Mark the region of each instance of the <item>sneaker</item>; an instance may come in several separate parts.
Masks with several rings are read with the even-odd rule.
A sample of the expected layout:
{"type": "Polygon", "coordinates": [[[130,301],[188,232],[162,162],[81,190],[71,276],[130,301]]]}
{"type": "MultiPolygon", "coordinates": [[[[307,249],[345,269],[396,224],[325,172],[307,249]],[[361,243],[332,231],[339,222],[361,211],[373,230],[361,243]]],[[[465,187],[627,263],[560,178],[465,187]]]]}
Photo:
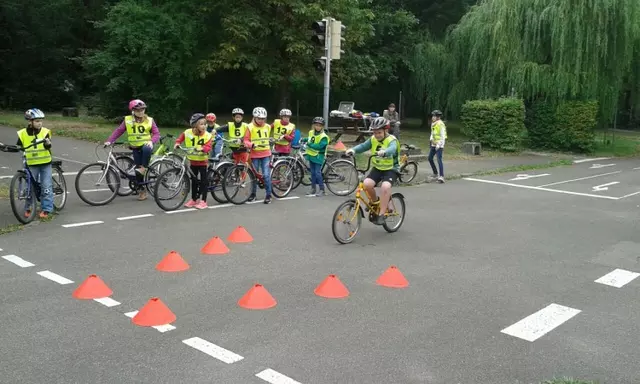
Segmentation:
{"type": "Polygon", "coordinates": [[[310,189],[310,190],[306,195],[307,197],[316,196],[316,192],[315,189],[310,189]]]}
{"type": "Polygon", "coordinates": [[[256,199],[256,195],[255,194],[251,194],[248,199],[247,201],[250,202],[254,201],[256,199]]]}
{"type": "Polygon", "coordinates": [[[188,208],[190,208],[195,206],[197,206],[195,205],[199,203],[197,202],[192,199],[190,199],[184,206],[188,208]]]}
{"type": "Polygon", "coordinates": [[[265,204],[270,204],[271,202],[271,196],[266,196],[263,202],[265,204]]]}
{"type": "Polygon", "coordinates": [[[321,189],[315,196],[319,197],[326,196],[326,193],[324,189],[321,189]]]}
{"type": "Polygon", "coordinates": [[[39,218],[44,219],[48,218],[49,216],[49,212],[43,211],[41,213],[40,211],[39,218]]]}
{"type": "Polygon", "coordinates": [[[27,210],[24,212],[24,216],[27,218],[29,218],[31,215],[31,210],[27,210]]]}
{"type": "Polygon", "coordinates": [[[146,200],[147,198],[147,191],[145,190],[141,190],[139,193],[138,200],[141,201],[146,200]]]}
{"type": "Polygon", "coordinates": [[[438,183],[442,183],[441,184],[445,182],[445,181],[444,177],[441,176],[437,178],[438,183]]]}
{"type": "Polygon", "coordinates": [[[195,208],[198,209],[204,209],[208,208],[206,201],[200,200],[196,205],[195,203],[195,208]]]}
{"type": "Polygon", "coordinates": [[[436,174],[432,174],[434,175],[429,175],[427,179],[427,182],[431,182],[435,181],[438,177],[438,175],[436,174]]]}

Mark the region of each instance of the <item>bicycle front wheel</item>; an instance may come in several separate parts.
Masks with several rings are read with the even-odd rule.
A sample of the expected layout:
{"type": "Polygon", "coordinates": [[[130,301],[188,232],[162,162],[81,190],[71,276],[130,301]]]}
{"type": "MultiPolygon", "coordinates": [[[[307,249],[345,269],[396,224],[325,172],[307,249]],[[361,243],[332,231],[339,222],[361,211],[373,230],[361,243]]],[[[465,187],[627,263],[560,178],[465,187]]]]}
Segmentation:
{"type": "MultiPolygon", "coordinates": [[[[118,171],[117,173],[120,178],[120,187],[117,192],[118,196],[127,196],[131,195],[134,191],[129,187],[129,179],[126,175],[122,174],[118,171]]],[[[116,159],[116,163],[119,168],[126,172],[132,171],[135,167],[134,161],[131,157],[127,156],[117,156],[116,159]]]]}
{"type": "Polygon", "coordinates": [[[171,168],[159,175],[155,182],[153,196],[156,203],[163,211],[174,211],[183,205],[189,195],[191,183],[188,175],[184,168],[171,168]]]}
{"type": "Polygon", "coordinates": [[[66,204],[68,194],[66,182],[65,178],[64,178],[62,169],[58,168],[53,168],[53,176],[52,180],[53,184],[54,202],[54,206],[57,211],[61,211],[66,204]]]}
{"type": "Polygon", "coordinates": [[[229,168],[226,173],[223,179],[223,191],[227,201],[237,205],[244,204],[249,198],[256,182],[256,177],[250,169],[245,164],[239,164],[229,168]]]}
{"type": "Polygon", "coordinates": [[[406,213],[406,208],[404,198],[402,194],[398,193],[393,193],[390,199],[387,211],[388,212],[385,218],[385,222],[383,223],[383,227],[387,232],[392,233],[398,231],[402,225],[405,219],[406,213]]]}
{"type": "Polygon", "coordinates": [[[155,183],[160,174],[170,169],[177,167],[181,167],[181,163],[177,165],[170,159],[160,159],[151,163],[148,167],[146,172],[144,176],[143,183],[150,194],[153,196],[155,192],[155,183]]]}
{"type": "Polygon", "coordinates": [[[93,206],[102,206],[107,204],[114,200],[120,187],[120,175],[111,167],[103,163],[93,163],[85,166],[79,171],[76,177],[75,184],[76,192],[82,201],[93,206]]]}
{"type": "Polygon", "coordinates": [[[324,181],[330,191],[337,196],[347,196],[355,191],[359,183],[358,172],[354,164],[348,160],[340,159],[327,164],[327,167],[323,175],[324,181]]]}
{"type": "Polygon", "coordinates": [[[347,244],[352,242],[355,238],[360,228],[362,220],[360,209],[355,199],[351,199],[340,204],[333,215],[332,228],[332,232],[335,239],[337,241],[341,244],[347,244]]]}
{"type": "Polygon", "coordinates": [[[228,202],[228,200],[225,195],[223,186],[224,180],[226,173],[233,165],[232,163],[224,163],[219,165],[214,169],[208,170],[209,190],[214,200],[221,204],[224,204],[228,202]]]}
{"type": "Polygon", "coordinates": [[[10,203],[14,215],[19,222],[23,224],[27,224],[35,220],[37,203],[34,185],[30,182],[29,177],[24,171],[18,171],[13,177],[10,184],[10,203]]]}
{"type": "Polygon", "coordinates": [[[271,170],[271,176],[272,192],[275,197],[279,198],[283,198],[287,196],[290,192],[294,183],[294,176],[287,161],[278,161],[271,170]]]}

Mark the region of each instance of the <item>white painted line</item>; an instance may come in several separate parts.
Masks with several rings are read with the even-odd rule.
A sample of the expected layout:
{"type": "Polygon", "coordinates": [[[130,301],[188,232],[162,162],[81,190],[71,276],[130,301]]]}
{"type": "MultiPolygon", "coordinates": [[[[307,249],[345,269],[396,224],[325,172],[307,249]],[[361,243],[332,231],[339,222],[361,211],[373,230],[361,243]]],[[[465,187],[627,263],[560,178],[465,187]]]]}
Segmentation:
{"type": "Polygon", "coordinates": [[[274,370],[270,369],[266,369],[256,374],[256,378],[257,377],[272,384],[301,384],[301,383],[290,378],[274,370]]]}
{"type": "Polygon", "coordinates": [[[265,200],[264,199],[262,200],[256,200],[245,203],[247,204],[254,204],[261,203],[265,200]]]}
{"type": "Polygon", "coordinates": [[[640,191],[639,191],[637,192],[636,192],[629,194],[623,196],[618,199],[623,199],[629,197],[639,194],[640,194],[640,191]]]}
{"type": "Polygon", "coordinates": [[[73,281],[54,273],[47,270],[44,271],[38,272],[37,273],[37,274],[43,277],[58,283],[62,285],[71,284],[73,283],[73,281]]]}
{"type": "Polygon", "coordinates": [[[625,285],[637,278],[640,274],[638,273],[620,269],[616,269],[611,272],[605,275],[594,281],[594,282],[618,288],[620,288],[625,285]]]}
{"type": "Polygon", "coordinates": [[[572,195],[589,197],[605,199],[614,200],[619,200],[619,198],[610,196],[598,195],[583,193],[552,189],[524,185],[502,182],[472,178],[463,178],[463,180],[473,181],[491,184],[503,185],[508,186],[519,188],[558,193],[572,195]]]}
{"type": "Polygon", "coordinates": [[[108,307],[112,307],[122,304],[119,302],[114,300],[109,297],[104,297],[106,298],[101,298],[95,299],[93,300],[99,303],[108,307]]]}
{"type": "MultiPolygon", "coordinates": [[[[156,326],[151,327],[162,333],[177,329],[176,328],[176,327],[170,324],[166,324],[162,325],[156,326]]],[[[129,312],[124,314],[126,316],[130,318],[132,318],[138,313],[137,309],[136,311],[129,312]]]]}
{"type": "Polygon", "coordinates": [[[180,213],[196,211],[198,209],[194,208],[189,208],[185,209],[172,211],[165,211],[166,214],[171,214],[180,213]]]}
{"type": "Polygon", "coordinates": [[[100,224],[104,224],[104,222],[102,221],[92,221],[90,222],[85,222],[69,224],[62,225],[62,227],[68,228],[84,226],[100,224]]]}
{"type": "Polygon", "coordinates": [[[210,206],[207,208],[210,209],[224,208],[233,206],[235,204],[229,203],[225,203],[227,204],[223,204],[210,206]]]}
{"type": "Polygon", "coordinates": [[[82,190],[82,192],[87,192],[85,193],[94,192],[107,191],[111,191],[111,189],[107,188],[96,188],[98,189],[94,189],[82,190]]]}
{"type": "Polygon", "coordinates": [[[36,264],[34,264],[23,259],[15,255],[5,255],[7,256],[2,256],[2,258],[10,262],[11,262],[20,267],[25,268],[34,266],[36,264]]]}
{"type": "Polygon", "coordinates": [[[527,174],[519,174],[514,178],[508,180],[510,181],[514,181],[525,180],[533,178],[544,177],[544,176],[548,176],[551,174],[546,173],[544,174],[531,175],[527,174]]]}
{"type": "Polygon", "coordinates": [[[277,201],[292,200],[301,198],[298,196],[289,196],[287,197],[282,198],[278,198],[274,199],[277,201]]]}
{"type": "Polygon", "coordinates": [[[602,191],[606,191],[610,188],[607,187],[614,185],[619,184],[619,182],[612,182],[608,183],[592,187],[592,191],[597,192],[602,191]]]}
{"type": "Polygon", "coordinates": [[[53,156],[54,158],[69,162],[71,162],[83,165],[88,165],[89,163],[82,162],[66,158],[62,157],[53,156]]]}
{"type": "Polygon", "coordinates": [[[639,170],[640,168],[640,167],[635,167],[637,168],[633,168],[633,170],[639,170]]]}
{"type": "Polygon", "coordinates": [[[614,166],[617,164],[594,164],[588,169],[599,169],[601,168],[614,166]]]}
{"type": "Polygon", "coordinates": [[[183,343],[208,355],[228,364],[234,363],[243,359],[243,357],[230,351],[223,348],[198,337],[194,337],[192,338],[183,340],[183,343]]]}
{"type": "Polygon", "coordinates": [[[124,217],[120,217],[116,219],[120,221],[126,220],[130,220],[134,219],[150,217],[155,216],[152,214],[143,214],[141,215],[130,216],[124,217]]]}
{"type": "Polygon", "coordinates": [[[533,342],[578,314],[582,310],[575,309],[552,303],[548,306],[514,324],[502,330],[501,333],[520,338],[527,341],[533,342]]]}
{"type": "Polygon", "coordinates": [[[590,179],[605,176],[620,173],[623,171],[616,171],[612,172],[606,173],[585,177],[568,180],[557,182],[552,183],[538,186],[539,188],[568,183],[578,181],[590,179]]]}
{"type": "Polygon", "coordinates": [[[575,160],[572,162],[576,164],[582,163],[596,161],[612,159],[609,157],[602,157],[600,158],[591,158],[575,160]]]}

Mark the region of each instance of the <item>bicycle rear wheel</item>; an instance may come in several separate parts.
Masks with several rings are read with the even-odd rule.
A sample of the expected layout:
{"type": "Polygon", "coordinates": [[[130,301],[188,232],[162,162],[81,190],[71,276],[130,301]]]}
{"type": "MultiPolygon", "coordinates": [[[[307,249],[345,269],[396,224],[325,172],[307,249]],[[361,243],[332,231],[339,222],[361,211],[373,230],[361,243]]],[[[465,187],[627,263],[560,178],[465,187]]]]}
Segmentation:
{"type": "Polygon", "coordinates": [[[351,199],[340,204],[333,215],[332,228],[332,232],[335,240],[341,244],[347,244],[352,242],[355,238],[360,228],[362,220],[361,212],[355,199],[351,199]],[[347,235],[345,236],[340,233],[340,224],[345,224],[347,235]]]}
{"type": "Polygon", "coordinates": [[[224,204],[228,202],[228,200],[225,195],[224,192],[223,184],[226,172],[234,165],[231,163],[225,163],[219,165],[214,169],[210,169],[208,172],[208,177],[210,185],[209,190],[214,200],[221,204],[224,204]]]}
{"type": "Polygon", "coordinates": [[[271,170],[271,176],[272,192],[275,197],[280,198],[284,198],[291,192],[294,181],[293,180],[293,174],[289,165],[288,161],[278,161],[271,170]]]}
{"type": "Polygon", "coordinates": [[[338,196],[348,196],[356,190],[359,182],[358,172],[354,164],[348,160],[338,159],[326,165],[326,169],[323,175],[324,182],[332,193],[338,196]]]}
{"type": "Polygon", "coordinates": [[[82,201],[93,206],[102,206],[107,204],[114,200],[120,187],[120,175],[110,165],[107,170],[107,165],[103,163],[93,163],[85,166],[79,171],[76,177],[75,184],[76,192],[82,201]]]}
{"type": "MultiPolygon", "coordinates": [[[[116,157],[116,164],[126,173],[132,171],[135,167],[134,161],[131,157],[123,155],[116,157]]],[[[129,178],[118,171],[117,173],[120,178],[120,187],[117,192],[118,196],[127,196],[131,195],[134,191],[129,187],[129,178]]]]}
{"type": "Polygon", "coordinates": [[[155,182],[153,196],[156,203],[163,211],[174,211],[183,205],[189,195],[191,184],[189,176],[184,168],[171,168],[159,175],[155,182]]]}
{"type": "Polygon", "coordinates": [[[54,206],[57,211],[61,211],[66,204],[68,194],[66,182],[65,178],[64,178],[62,169],[58,168],[53,168],[53,176],[52,180],[53,184],[54,206]]]}
{"type": "Polygon", "coordinates": [[[232,166],[228,169],[223,180],[223,191],[227,200],[232,203],[238,205],[244,204],[250,197],[254,183],[256,183],[256,177],[252,171],[245,164],[240,164],[232,166]]]}
{"type": "Polygon", "coordinates": [[[35,220],[37,203],[34,185],[30,182],[28,174],[23,171],[18,171],[13,177],[10,184],[10,203],[14,215],[19,222],[23,224],[27,224],[35,220]]]}
{"type": "Polygon", "coordinates": [[[417,163],[416,163],[412,161],[407,163],[404,166],[400,167],[400,171],[398,177],[401,182],[405,183],[409,183],[414,179],[417,174],[418,168],[417,163]]]}
{"type": "Polygon", "coordinates": [[[398,231],[402,225],[405,219],[406,213],[406,207],[403,195],[400,193],[393,193],[390,199],[388,207],[388,213],[383,224],[383,228],[388,232],[391,233],[398,231]],[[395,224],[390,224],[394,222],[395,220],[395,224]]]}

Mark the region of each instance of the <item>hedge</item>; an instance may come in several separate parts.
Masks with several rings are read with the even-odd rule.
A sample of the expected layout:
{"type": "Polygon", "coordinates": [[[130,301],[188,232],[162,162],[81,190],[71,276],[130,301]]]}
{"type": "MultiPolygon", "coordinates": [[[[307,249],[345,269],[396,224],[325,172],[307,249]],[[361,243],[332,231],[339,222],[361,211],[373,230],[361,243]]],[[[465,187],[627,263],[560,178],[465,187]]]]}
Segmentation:
{"type": "Polygon", "coordinates": [[[463,126],[463,133],[475,141],[479,142],[485,146],[503,151],[516,151],[521,148],[526,137],[525,118],[525,107],[522,99],[510,98],[501,98],[497,100],[476,100],[468,101],[463,105],[461,115],[463,126]]]}

